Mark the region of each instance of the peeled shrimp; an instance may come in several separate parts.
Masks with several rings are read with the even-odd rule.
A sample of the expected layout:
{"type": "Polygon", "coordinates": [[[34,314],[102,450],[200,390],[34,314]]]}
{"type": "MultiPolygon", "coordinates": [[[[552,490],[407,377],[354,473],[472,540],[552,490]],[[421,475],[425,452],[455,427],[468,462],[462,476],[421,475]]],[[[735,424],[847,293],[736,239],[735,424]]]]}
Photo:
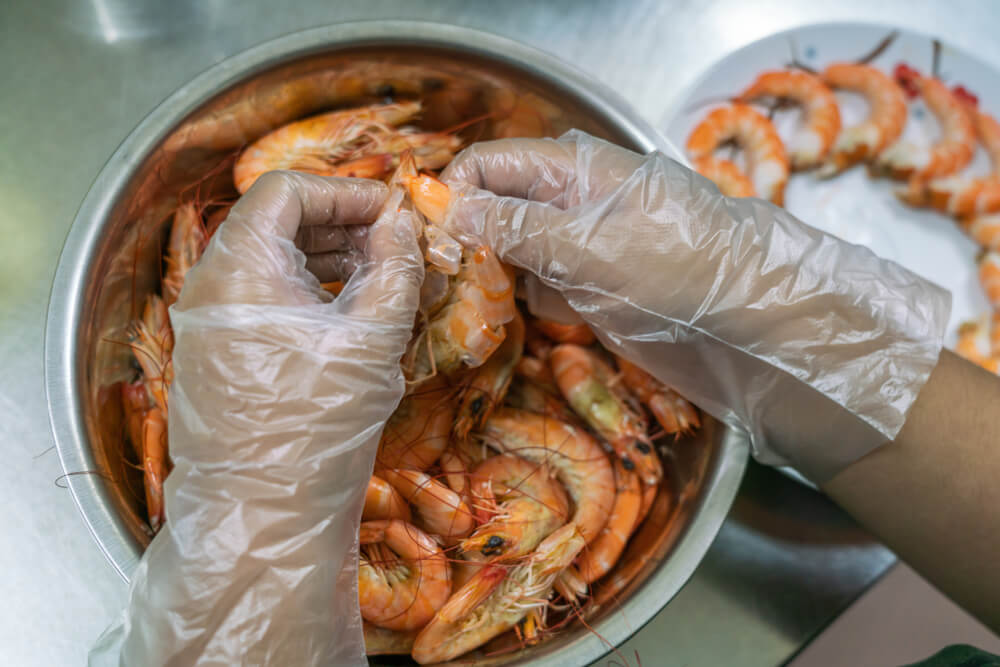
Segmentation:
{"type": "Polygon", "coordinates": [[[972,239],[988,250],[1000,251],[1000,214],[985,214],[972,217],[962,223],[963,228],[972,239]]]}
{"type": "Polygon", "coordinates": [[[366,491],[362,517],[362,521],[396,519],[401,519],[410,523],[411,519],[410,508],[398,491],[386,481],[375,475],[371,475],[366,491]]]}
{"type": "Polygon", "coordinates": [[[987,297],[994,308],[1000,308],[1000,252],[994,251],[989,251],[979,260],[979,275],[980,283],[987,297]]]}
{"type": "Polygon", "coordinates": [[[451,592],[450,568],[444,553],[433,539],[411,524],[400,520],[362,522],[359,532],[361,550],[358,575],[360,611],[364,619],[380,627],[398,631],[414,630],[424,626],[446,602],[451,592]]]}
{"type": "Polygon", "coordinates": [[[494,413],[486,423],[483,434],[484,441],[499,449],[547,466],[554,470],[557,478],[564,486],[575,506],[572,520],[588,542],[596,537],[602,529],[613,506],[615,491],[612,469],[607,457],[596,440],[582,430],[538,414],[503,407],[494,413]]]}
{"type": "Polygon", "coordinates": [[[642,369],[616,354],[615,358],[623,380],[641,402],[647,406],[652,414],[668,434],[688,434],[701,425],[697,409],[679,394],[662,383],[642,369]]]}
{"type": "Polygon", "coordinates": [[[959,330],[955,352],[964,358],[996,374],[1000,374],[1000,339],[1000,315],[994,315],[992,326],[987,317],[984,316],[974,321],[963,323],[959,330]]]}
{"type": "Polygon", "coordinates": [[[457,137],[444,134],[406,131],[397,127],[417,116],[421,108],[420,102],[411,101],[349,109],[322,114],[284,125],[254,142],[241,154],[234,166],[233,177],[236,188],[242,195],[265,172],[280,169],[296,170],[326,176],[354,176],[377,177],[387,174],[399,163],[399,155],[410,150],[419,168],[439,168],[451,161],[461,142],[457,137]]]}
{"type": "Polygon", "coordinates": [[[550,361],[560,390],[572,409],[605,440],[609,443],[627,467],[633,467],[645,483],[656,484],[662,477],[662,465],[646,434],[645,425],[640,418],[611,386],[615,373],[596,354],[579,346],[564,344],[553,349],[550,361]]]}
{"type": "Polygon", "coordinates": [[[975,145],[974,127],[964,104],[939,79],[923,76],[910,68],[898,67],[896,77],[905,88],[909,88],[921,95],[941,126],[941,138],[931,147],[918,147],[907,141],[898,141],[888,147],[879,154],[874,165],[875,172],[899,180],[913,180],[917,182],[953,174],[967,165],[973,157],[975,145]]]}
{"type": "Polygon", "coordinates": [[[718,147],[730,141],[735,141],[743,151],[748,164],[747,173],[757,195],[779,205],[783,204],[783,196],[789,173],[789,165],[783,144],[770,120],[749,106],[741,103],[715,109],[691,132],[686,149],[694,160],[710,157],[718,147]]]}
{"type": "Polygon", "coordinates": [[[538,609],[543,616],[555,579],[572,561],[586,544],[575,523],[570,523],[558,529],[545,539],[525,561],[510,567],[495,565],[481,568],[466,585],[456,592],[418,635],[413,646],[412,657],[420,664],[448,661],[476,648],[492,638],[513,627],[533,609],[538,609]]]}
{"type": "Polygon", "coordinates": [[[818,76],[802,71],[790,70],[764,72],[737,98],[739,102],[747,103],[764,98],[793,101],[803,108],[804,124],[789,143],[788,148],[791,167],[795,170],[807,169],[818,166],[825,158],[838,135],[841,125],[839,109],[834,95],[818,76]]]}
{"type": "Polygon", "coordinates": [[[597,538],[591,542],[581,554],[576,565],[585,583],[592,583],[609,572],[619,559],[637,523],[642,504],[642,496],[639,478],[633,471],[627,470],[620,460],[616,460],[615,467],[616,495],[614,504],[606,524],[597,538]]]}
{"type": "Polygon", "coordinates": [[[902,88],[889,76],[872,66],[852,63],[836,63],[827,67],[821,74],[823,81],[832,88],[852,91],[861,94],[868,102],[870,110],[867,118],[859,124],[842,129],[836,140],[828,157],[819,172],[821,176],[832,176],[856,164],[869,161],[900,137],[905,126],[907,114],[906,96],[902,88]]]}
{"type": "Polygon", "coordinates": [[[705,156],[694,161],[693,166],[696,171],[710,180],[718,187],[721,194],[730,197],[751,197],[756,196],[756,192],[751,181],[736,164],[728,160],[709,156],[705,156]]]}
{"type": "Polygon", "coordinates": [[[416,514],[415,522],[432,535],[437,535],[450,542],[469,534],[475,526],[475,519],[472,512],[464,500],[456,493],[444,484],[422,472],[411,470],[399,470],[385,469],[378,474],[392,485],[413,508],[416,514]]]}

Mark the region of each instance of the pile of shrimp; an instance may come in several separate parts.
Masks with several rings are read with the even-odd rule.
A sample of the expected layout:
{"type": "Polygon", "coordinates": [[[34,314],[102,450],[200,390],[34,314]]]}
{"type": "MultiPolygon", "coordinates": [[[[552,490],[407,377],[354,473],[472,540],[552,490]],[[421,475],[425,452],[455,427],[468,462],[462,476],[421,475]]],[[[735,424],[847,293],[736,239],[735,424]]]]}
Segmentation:
{"type": "MultiPolygon", "coordinates": [[[[359,600],[368,654],[407,654],[420,664],[451,660],[489,643],[488,653],[508,651],[539,642],[584,611],[598,581],[620,592],[634,574],[608,576],[654,505],[674,503],[667,465],[673,441],[700,428],[700,413],[683,397],[628,361],[605,350],[585,324],[568,325],[533,317],[515,297],[516,274],[486,247],[463,248],[441,228],[451,192],[432,174],[450,161],[463,142],[452,133],[423,132],[412,124],[420,114],[420,101],[357,107],[311,117],[278,128],[242,150],[231,172],[236,192],[245,192],[261,174],[274,169],[293,169],[323,175],[378,178],[399,190],[421,226],[426,272],[414,333],[402,362],[408,390],[381,435],[373,474],[368,483],[360,525],[359,600]]],[[[151,294],[128,333],[139,371],[122,389],[127,435],[142,469],[149,525],[154,534],[164,525],[163,483],[170,471],[166,421],[173,340],[168,309],[231,203],[202,206],[189,202],[177,208],[166,248],[160,294],[151,294]]],[[[326,283],[323,287],[336,294],[343,283],[326,283]]]]}
{"type": "Polygon", "coordinates": [[[725,105],[714,109],[691,131],[686,147],[696,170],[711,180],[729,197],[762,197],[781,207],[790,173],[808,171],[820,178],[832,178],[854,165],[866,164],[870,175],[904,182],[895,194],[908,205],[931,208],[951,217],[983,249],[978,258],[980,283],[994,311],[960,327],[956,352],[994,373],[1000,373],[1000,122],[979,107],[977,97],[959,84],[950,88],[939,79],[901,63],[889,74],[865,63],[891,42],[892,35],[873,54],[859,62],[837,62],[818,72],[795,63],[788,69],[764,72],[725,105]],[[920,97],[940,126],[940,138],[931,146],[919,146],[902,139],[910,100],[920,97]],[[867,119],[856,125],[844,128],[834,90],[850,91],[864,97],[870,106],[867,119]],[[769,116],[759,110],[762,104],[771,110],[788,105],[800,107],[803,117],[797,132],[785,142],[778,134],[769,116]],[[966,171],[979,143],[992,160],[992,171],[986,175],[972,175],[966,171]],[[719,149],[735,144],[742,153],[745,169],[719,154],[719,149]]]}

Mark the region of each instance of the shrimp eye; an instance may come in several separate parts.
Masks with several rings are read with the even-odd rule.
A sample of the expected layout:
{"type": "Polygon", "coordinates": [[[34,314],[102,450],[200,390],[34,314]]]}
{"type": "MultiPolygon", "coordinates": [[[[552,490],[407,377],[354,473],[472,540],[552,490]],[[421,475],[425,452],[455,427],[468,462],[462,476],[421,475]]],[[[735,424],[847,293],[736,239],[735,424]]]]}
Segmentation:
{"type": "Polygon", "coordinates": [[[490,536],[480,553],[486,556],[494,555],[500,553],[500,549],[504,544],[504,539],[496,535],[490,536]]]}
{"type": "Polygon", "coordinates": [[[396,96],[396,92],[394,86],[390,84],[382,84],[376,88],[375,93],[378,97],[386,98],[390,100],[396,96]]]}
{"type": "Polygon", "coordinates": [[[483,400],[482,395],[473,400],[470,406],[472,413],[478,415],[483,407],[483,400]]]}
{"type": "Polygon", "coordinates": [[[650,453],[651,449],[648,444],[641,442],[636,443],[636,447],[638,451],[645,455],[650,453]]]}
{"type": "Polygon", "coordinates": [[[631,471],[635,469],[635,464],[628,458],[622,457],[621,461],[623,466],[627,471],[631,471]]]}

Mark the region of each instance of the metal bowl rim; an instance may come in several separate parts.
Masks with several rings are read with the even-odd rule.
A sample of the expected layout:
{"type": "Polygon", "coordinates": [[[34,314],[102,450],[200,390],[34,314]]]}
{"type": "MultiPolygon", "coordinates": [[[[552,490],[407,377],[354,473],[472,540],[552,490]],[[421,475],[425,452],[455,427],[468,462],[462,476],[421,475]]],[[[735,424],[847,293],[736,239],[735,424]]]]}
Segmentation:
{"type": "MultiPolygon", "coordinates": [[[[51,289],[45,329],[44,367],[49,416],[58,454],[71,492],[96,542],[126,582],[142,556],[95,474],[78,474],[97,469],[84,426],[83,373],[78,334],[82,315],[85,280],[91,270],[113,207],[136,169],[176,125],[178,121],[222,91],[267,68],[317,53],[378,43],[400,46],[419,46],[466,51],[556,84],[591,104],[608,122],[647,150],[670,152],[664,138],[616,93],[583,72],[539,50],[499,36],[459,26],[415,21],[363,21],[319,27],[289,34],[238,53],[202,72],[155,107],[120,144],[93,182],[74,219],[61,252],[51,289]]],[[[728,426],[715,462],[705,482],[703,499],[664,565],[621,605],[621,613],[610,614],[596,625],[597,633],[584,633],[557,651],[561,664],[585,664],[597,659],[625,641],[651,619],[686,583],[715,537],[735,497],[747,463],[749,448],[746,436],[728,426]]]]}

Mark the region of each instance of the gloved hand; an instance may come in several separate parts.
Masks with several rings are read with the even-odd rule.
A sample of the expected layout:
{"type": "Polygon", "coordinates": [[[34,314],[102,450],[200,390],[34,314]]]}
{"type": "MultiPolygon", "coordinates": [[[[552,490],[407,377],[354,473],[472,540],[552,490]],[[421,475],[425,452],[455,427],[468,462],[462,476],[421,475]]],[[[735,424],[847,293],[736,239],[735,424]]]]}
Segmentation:
{"type": "Polygon", "coordinates": [[[169,396],[169,435],[174,468],[165,485],[166,525],[154,539],[133,575],[128,606],[119,625],[107,631],[91,657],[92,662],[130,665],[179,664],[366,665],[357,591],[357,534],[365,492],[383,425],[404,394],[404,381],[399,366],[414,320],[424,268],[411,217],[381,183],[277,172],[263,176],[236,205],[189,276],[171,315],[176,340],[173,361],[176,375],[169,396]],[[368,257],[336,300],[322,290],[293,241],[301,225],[332,239],[336,225],[371,222],[382,211],[369,233],[368,257]]]}
{"type": "MultiPolygon", "coordinates": [[[[653,373],[717,418],[749,432],[756,458],[763,463],[794,466],[813,481],[823,482],[872,449],[895,437],[938,358],[951,295],[899,266],[801,223],[784,211],[758,199],[727,199],[707,180],[659,154],[642,156],[578,132],[571,132],[558,140],[503,140],[473,145],[457,157],[441,177],[454,189],[446,228],[465,243],[489,243],[504,261],[532,273],[561,296],[591,326],[604,345],[653,373]]],[[[533,308],[552,313],[552,301],[536,290],[533,308]]]]}

